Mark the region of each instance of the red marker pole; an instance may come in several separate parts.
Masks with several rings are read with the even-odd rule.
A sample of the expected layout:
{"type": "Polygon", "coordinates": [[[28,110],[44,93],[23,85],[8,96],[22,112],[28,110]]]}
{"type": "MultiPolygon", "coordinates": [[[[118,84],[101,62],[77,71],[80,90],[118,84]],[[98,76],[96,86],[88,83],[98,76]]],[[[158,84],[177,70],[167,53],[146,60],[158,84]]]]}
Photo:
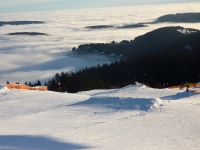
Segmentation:
{"type": "Polygon", "coordinates": [[[59,90],[60,93],[60,88],[61,82],[58,82],[59,90]]]}

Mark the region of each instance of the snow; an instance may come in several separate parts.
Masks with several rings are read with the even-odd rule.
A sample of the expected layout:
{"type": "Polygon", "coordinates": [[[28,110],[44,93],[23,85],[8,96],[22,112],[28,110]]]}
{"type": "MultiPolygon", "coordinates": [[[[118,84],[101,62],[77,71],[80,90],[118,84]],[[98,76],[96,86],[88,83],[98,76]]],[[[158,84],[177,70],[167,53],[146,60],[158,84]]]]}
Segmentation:
{"type": "Polygon", "coordinates": [[[198,88],[196,89],[200,88],[200,82],[193,88],[198,88]]]}
{"type": "Polygon", "coordinates": [[[131,85],[117,89],[84,91],[73,94],[67,93],[60,93],[48,91],[30,91],[13,89],[9,90],[3,85],[0,86],[0,150],[64,150],[68,149],[73,150],[77,149],[112,150],[145,150],[149,149],[156,150],[169,150],[173,149],[178,150],[200,150],[200,92],[192,93],[177,89],[155,89],[139,84],[136,85],[131,85]]]}
{"type": "Polygon", "coordinates": [[[0,83],[0,93],[5,93],[9,92],[9,90],[6,86],[2,84],[2,86],[0,83]]]}

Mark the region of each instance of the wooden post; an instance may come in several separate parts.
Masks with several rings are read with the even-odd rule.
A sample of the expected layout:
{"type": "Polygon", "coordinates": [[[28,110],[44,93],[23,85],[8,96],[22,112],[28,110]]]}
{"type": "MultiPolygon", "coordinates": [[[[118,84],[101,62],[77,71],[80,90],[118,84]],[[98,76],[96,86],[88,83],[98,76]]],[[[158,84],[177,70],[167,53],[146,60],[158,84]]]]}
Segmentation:
{"type": "Polygon", "coordinates": [[[60,92],[60,88],[61,82],[59,80],[58,84],[59,88],[58,86],[59,89],[59,93],[60,92]]]}

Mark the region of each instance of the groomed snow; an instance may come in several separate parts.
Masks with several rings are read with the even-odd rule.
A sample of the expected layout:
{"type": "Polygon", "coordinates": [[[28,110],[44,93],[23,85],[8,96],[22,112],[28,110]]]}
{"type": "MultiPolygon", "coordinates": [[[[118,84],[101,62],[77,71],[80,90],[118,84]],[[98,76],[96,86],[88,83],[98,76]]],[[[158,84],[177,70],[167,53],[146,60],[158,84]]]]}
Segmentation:
{"type": "Polygon", "coordinates": [[[8,90],[3,84],[0,88],[0,150],[73,150],[77,149],[112,150],[186,150],[200,150],[200,92],[192,94],[183,90],[173,89],[157,89],[149,88],[143,85],[130,85],[124,88],[109,90],[96,90],[81,92],[75,94],[51,92],[52,91],[29,91],[12,89],[8,90]]]}

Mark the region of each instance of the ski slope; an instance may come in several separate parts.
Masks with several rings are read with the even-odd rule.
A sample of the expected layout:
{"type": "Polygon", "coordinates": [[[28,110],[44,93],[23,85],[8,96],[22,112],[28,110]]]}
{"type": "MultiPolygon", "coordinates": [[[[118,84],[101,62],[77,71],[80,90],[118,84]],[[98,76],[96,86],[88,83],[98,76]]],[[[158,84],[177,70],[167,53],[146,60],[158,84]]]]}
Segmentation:
{"type": "Polygon", "coordinates": [[[9,90],[1,84],[0,89],[0,150],[73,150],[77,149],[98,150],[188,150],[200,150],[200,92],[192,94],[183,90],[175,89],[157,89],[149,88],[143,85],[130,85],[124,88],[108,90],[96,90],[81,92],[75,94],[51,92],[52,91],[29,91],[13,89],[9,90]]]}

